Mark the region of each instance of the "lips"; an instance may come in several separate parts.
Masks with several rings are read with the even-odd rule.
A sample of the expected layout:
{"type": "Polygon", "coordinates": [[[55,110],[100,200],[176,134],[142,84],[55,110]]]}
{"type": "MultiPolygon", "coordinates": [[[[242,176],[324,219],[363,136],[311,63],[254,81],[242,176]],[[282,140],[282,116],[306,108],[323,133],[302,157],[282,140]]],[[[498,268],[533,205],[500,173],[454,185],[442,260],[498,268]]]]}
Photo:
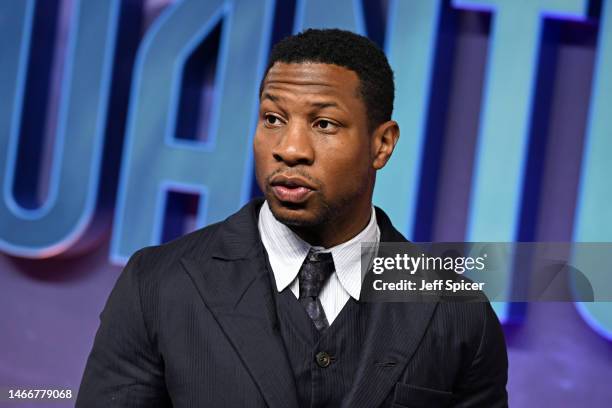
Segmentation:
{"type": "Polygon", "coordinates": [[[270,183],[272,191],[275,196],[279,201],[293,203],[300,203],[305,201],[314,190],[314,187],[304,179],[297,177],[277,176],[272,179],[270,183]]]}

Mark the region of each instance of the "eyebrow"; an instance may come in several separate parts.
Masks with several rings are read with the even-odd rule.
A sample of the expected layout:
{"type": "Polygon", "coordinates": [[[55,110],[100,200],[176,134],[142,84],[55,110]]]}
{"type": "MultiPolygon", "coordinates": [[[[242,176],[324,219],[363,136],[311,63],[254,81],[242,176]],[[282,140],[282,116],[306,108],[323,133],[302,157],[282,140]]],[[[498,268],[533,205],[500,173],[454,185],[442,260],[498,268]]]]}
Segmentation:
{"type": "Polygon", "coordinates": [[[340,109],[341,109],[339,105],[337,103],[333,102],[315,102],[317,103],[312,103],[311,105],[320,109],[322,109],[330,107],[334,107],[340,109]]]}
{"type": "Polygon", "coordinates": [[[274,102],[277,102],[280,98],[278,97],[268,93],[269,92],[263,92],[262,96],[261,97],[262,100],[267,99],[268,99],[274,102]]]}
{"type": "MultiPolygon", "coordinates": [[[[335,102],[330,101],[328,102],[315,102],[310,104],[310,105],[319,109],[329,108],[330,107],[337,108],[341,110],[345,110],[342,107],[335,102]]],[[[265,91],[262,95],[261,99],[264,100],[264,99],[268,99],[274,102],[280,101],[284,98],[274,95],[273,95],[265,91]]]]}

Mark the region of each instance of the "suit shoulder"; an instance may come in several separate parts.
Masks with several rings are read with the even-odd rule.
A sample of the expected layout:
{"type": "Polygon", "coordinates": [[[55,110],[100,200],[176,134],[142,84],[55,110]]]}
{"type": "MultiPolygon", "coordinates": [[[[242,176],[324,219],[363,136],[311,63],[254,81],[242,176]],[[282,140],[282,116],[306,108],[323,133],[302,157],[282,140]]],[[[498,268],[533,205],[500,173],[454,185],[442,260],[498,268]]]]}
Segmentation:
{"type": "Polygon", "coordinates": [[[487,319],[490,319],[491,315],[496,316],[489,302],[484,294],[480,293],[477,297],[475,293],[472,301],[461,301],[445,299],[441,300],[438,306],[437,313],[442,314],[448,318],[461,321],[464,326],[474,326],[481,331],[482,327],[485,323],[487,319]]]}
{"type": "Polygon", "coordinates": [[[165,274],[176,268],[180,259],[184,257],[201,256],[207,252],[212,242],[214,241],[222,222],[218,222],[199,229],[163,244],[145,247],[138,250],[130,257],[130,261],[137,260],[140,275],[155,275],[156,270],[165,274]]]}

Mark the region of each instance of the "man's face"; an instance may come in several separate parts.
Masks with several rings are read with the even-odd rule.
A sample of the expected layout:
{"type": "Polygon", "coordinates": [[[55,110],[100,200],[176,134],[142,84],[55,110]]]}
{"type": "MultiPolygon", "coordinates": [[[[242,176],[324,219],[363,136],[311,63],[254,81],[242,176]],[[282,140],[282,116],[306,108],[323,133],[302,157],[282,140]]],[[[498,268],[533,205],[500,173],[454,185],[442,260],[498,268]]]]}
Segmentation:
{"type": "Polygon", "coordinates": [[[357,215],[370,207],[375,172],[365,104],[358,93],[359,79],[356,73],[340,66],[317,63],[275,63],[268,72],[263,85],[260,103],[258,124],[254,141],[257,181],[267,200],[274,216],[286,225],[300,227],[311,227],[357,215]]]}

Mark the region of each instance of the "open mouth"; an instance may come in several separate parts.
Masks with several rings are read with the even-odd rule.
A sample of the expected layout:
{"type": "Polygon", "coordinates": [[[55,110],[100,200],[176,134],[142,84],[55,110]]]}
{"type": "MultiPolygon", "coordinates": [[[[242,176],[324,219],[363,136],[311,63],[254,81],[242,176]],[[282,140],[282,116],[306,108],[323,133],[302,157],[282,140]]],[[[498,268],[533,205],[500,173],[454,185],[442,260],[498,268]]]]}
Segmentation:
{"type": "Polygon", "coordinates": [[[314,188],[304,179],[297,177],[278,176],[272,179],[270,185],[271,185],[271,189],[275,197],[280,201],[288,203],[303,203],[314,190],[314,188]]]}
{"type": "Polygon", "coordinates": [[[281,185],[276,185],[272,187],[273,193],[279,201],[294,203],[300,203],[306,200],[309,194],[313,191],[309,188],[302,186],[295,186],[293,187],[281,185]]]}

